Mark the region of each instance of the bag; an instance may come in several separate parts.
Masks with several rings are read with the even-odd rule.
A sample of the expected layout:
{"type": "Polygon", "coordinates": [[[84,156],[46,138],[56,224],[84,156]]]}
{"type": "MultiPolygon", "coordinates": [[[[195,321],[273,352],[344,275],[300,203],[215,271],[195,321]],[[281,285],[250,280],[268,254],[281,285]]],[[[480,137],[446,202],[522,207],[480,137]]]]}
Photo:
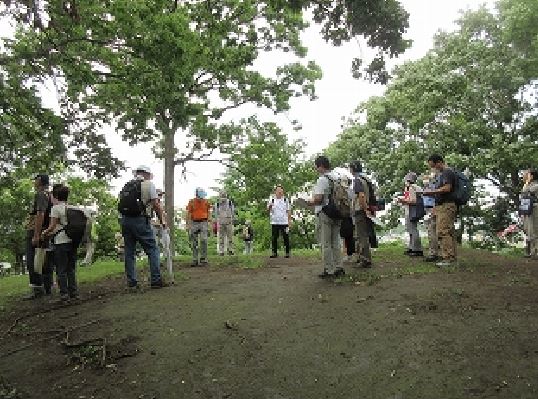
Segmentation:
{"type": "Polygon", "coordinates": [[[142,180],[134,179],[125,184],[119,194],[118,211],[121,215],[134,217],[143,215],[146,216],[146,210],[141,198],[141,186],[142,180]]]}
{"type": "Polygon", "coordinates": [[[374,185],[370,180],[364,176],[360,176],[359,178],[364,182],[366,183],[368,190],[368,200],[367,198],[369,208],[373,210],[377,210],[378,203],[375,186],[374,185]]]}
{"type": "Polygon", "coordinates": [[[424,204],[424,202],[421,194],[417,193],[416,196],[416,203],[409,206],[409,218],[411,222],[417,222],[423,218],[426,214],[424,204]]]}
{"type": "Polygon", "coordinates": [[[351,216],[351,201],[348,194],[348,189],[340,179],[334,180],[327,175],[324,176],[329,180],[330,190],[329,203],[322,207],[322,211],[330,218],[334,220],[340,220],[351,216]]]}
{"type": "Polygon", "coordinates": [[[534,195],[529,192],[525,192],[521,194],[519,208],[518,213],[522,216],[528,216],[532,215],[534,206],[536,203],[536,199],[534,195]]]}
{"type": "Polygon", "coordinates": [[[89,219],[84,211],[80,209],[66,207],[66,213],[67,223],[63,229],[67,235],[72,241],[74,248],[77,248],[88,234],[89,219]]]}
{"type": "Polygon", "coordinates": [[[453,191],[453,196],[455,204],[459,206],[467,204],[471,196],[471,184],[469,178],[465,174],[460,171],[454,171],[456,178],[456,183],[455,187],[453,191]]]}
{"type": "Polygon", "coordinates": [[[45,264],[46,259],[46,255],[47,253],[45,248],[43,248],[37,247],[36,249],[35,247],[34,262],[34,272],[37,274],[42,274],[43,268],[45,264]]]}

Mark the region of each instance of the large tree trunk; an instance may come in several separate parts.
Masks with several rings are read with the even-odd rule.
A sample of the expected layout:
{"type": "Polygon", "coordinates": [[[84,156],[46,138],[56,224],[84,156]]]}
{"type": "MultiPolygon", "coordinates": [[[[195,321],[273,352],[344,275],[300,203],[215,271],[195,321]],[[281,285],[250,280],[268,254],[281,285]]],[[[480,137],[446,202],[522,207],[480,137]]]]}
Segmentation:
{"type": "Polygon", "coordinates": [[[171,128],[164,133],[164,177],[165,199],[166,222],[169,227],[170,233],[170,250],[173,257],[175,254],[175,243],[174,239],[175,235],[174,214],[174,191],[175,155],[175,144],[174,139],[175,133],[171,128]]]}

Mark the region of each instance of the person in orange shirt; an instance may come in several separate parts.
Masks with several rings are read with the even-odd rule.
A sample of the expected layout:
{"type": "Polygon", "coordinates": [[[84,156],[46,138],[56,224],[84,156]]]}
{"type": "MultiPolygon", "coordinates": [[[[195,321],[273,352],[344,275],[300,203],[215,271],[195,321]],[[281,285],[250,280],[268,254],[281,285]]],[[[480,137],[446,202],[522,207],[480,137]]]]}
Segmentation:
{"type": "Polygon", "coordinates": [[[193,260],[192,267],[200,266],[204,266],[208,265],[207,256],[208,225],[211,223],[211,206],[209,202],[206,198],[207,194],[202,188],[196,188],[195,193],[195,198],[191,199],[187,206],[187,229],[189,232],[193,254],[193,260]],[[201,246],[200,257],[199,254],[199,244],[201,246]]]}

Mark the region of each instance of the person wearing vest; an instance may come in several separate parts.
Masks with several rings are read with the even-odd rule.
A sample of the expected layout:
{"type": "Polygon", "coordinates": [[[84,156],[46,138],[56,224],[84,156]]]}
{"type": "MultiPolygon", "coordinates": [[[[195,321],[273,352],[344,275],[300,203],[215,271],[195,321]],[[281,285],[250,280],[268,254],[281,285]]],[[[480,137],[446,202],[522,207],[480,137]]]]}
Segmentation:
{"type": "Polygon", "coordinates": [[[196,188],[195,193],[195,197],[188,202],[186,221],[193,253],[193,261],[191,265],[192,267],[201,266],[206,266],[208,263],[207,259],[208,237],[208,227],[211,222],[211,206],[209,202],[206,198],[206,192],[201,188],[196,188]],[[199,251],[199,247],[201,247],[201,251],[199,251]]]}
{"type": "Polygon", "coordinates": [[[369,219],[372,215],[369,205],[369,201],[370,195],[368,183],[362,175],[362,166],[359,161],[355,161],[350,164],[350,171],[354,178],[353,183],[353,190],[355,194],[353,205],[354,228],[357,262],[358,267],[370,268],[372,265],[372,260],[370,240],[371,221],[369,219]]]}
{"type": "Polygon", "coordinates": [[[454,171],[445,164],[443,157],[437,154],[433,154],[428,159],[428,164],[432,170],[436,172],[439,176],[439,187],[435,189],[424,190],[423,195],[435,197],[435,206],[434,210],[437,220],[437,234],[440,244],[442,261],[435,263],[439,267],[444,267],[453,265],[456,261],[456,250],[455,223],[457,208],[454,197],[454,193],[456,185],[456,175],[454,171]]]}
{"type": "Polygon", "coordinates": [[[141,165],[136,168],[134,172],[135,180],[141,181],[140,188],[141,192],[140,199],[143,207],[142,213],[136,216],[121,215],[121,227],[125,248],[125,266],[128,288],[139,288],[138,284],[135,265],[136,259],[136,242],[140,243],[144,251],[148,257],[151,277],[150,288],[161,288],[165,286],[162,279],[160,271],[160,255],[154,232],[150,223],[151,211],[155,211],[163,229],[166,228],[166,223],[164,218],[162,209],[159,203],[155,186],[151,181],[151,171],[149,167],[141,165]]]}
{"type": "Polygon", "coordinates": [[[218,224],[219,246],[219,254],[224,257],[226,247],[229,255],[234,255],[233,233],[234,223],[234,215],[235,211],[233,203],[228,197],[226,191],[221,191],[218,198],[215,211],[218,224]]]}
{"type": "MultiPolygon", "coordinates": [[[[426,262],[436,262],[440,260],[439,253],[439,244],[436,230],[437,228],[437,218],[434,211],[435,203],[435,197],[422,196],[426,214],[425,219],[424,218],[428,236],[428,256],[423,260],[426,262]]],[[[425,190],[432,190],[438,188],[438,174],[433,172],[423,178],[423,182],[425,190]]]]}
{"type": "Polygon", "coordinates": [[[330,162],[328,158],[324,156],[318,156],[315,161],[315,166],[319,176],[317,181],[313,190],[313,197],[305,202],[310,206],[314,206],[314,210],[316,215],[318,236],[323,256],[323,270],[319,277],[323,279],[344,276],[345,274],[342,257],[340,233],[341,221],[336,219],[332,219],[323,211],[323,207],[329,204],[331,192],[331,181],[337,181],[339,176],[331,170],[330,162]]]}
{"type": "Polygon", "coordinates": [[[405,228],[409,235],[408,249],[404,253],[409,256],[423,256],[423,252],[422,245],[418,229],[418,221],[411,220],[411,206],[417,203],[417,200],[422,200],[418,195],[421,191],[420,187],[416,184],[418,176],[413,172],[409,172],[404,178],[404,196],[399,198],[398,197],[398,202],[403,205],[405,218],[405,228]]]}
{"type": "Polygon", "coordinates": [[[524,185],[522,190],[522,194],[530,194],[534,200],[532,211],[531,215],[523,215],[523,229],[527,238],[528,256],[533,259],[538,259],[538,170],[527,170],[523,177],[524,181],[524,185]]]}
{"type": "Polygon", "coordinates": [[[289,258],[290,254],[289,227],[291,223],[291,211],[288,199],[284,197],[284,191],[282,186],[277,186],[275,190],[275,196],[269,200],[267,207],[270,214],[270,221],[272,229],[272,253],[271,258],[276,258],[278,255],[278,238],[279,234],[282,234],[285,248],[285,257],[289,258]]]}
{"type": "MultiPolygon", "coordinates": [[[[26,265],[29,277],[31,293],[23,299],[35,299],[50,293],[50,287],[47,293],[43,282],[44,276],[40,273],[36,272],[34,267],[35,249],[44,245],[41,239],[41,232],[48,227],[51,205],[49,192],[47,191],[49,186],[49,176],[46,174],[37,174],[34,179],[34,186],[35,192],[33,204],[25,223],[26,231],[26,265]]],[[[52,276],[48,276],[50,279],[52,283],[52,276]]],[[[46,286],[52,284],[45,284],[46,286]]]]}

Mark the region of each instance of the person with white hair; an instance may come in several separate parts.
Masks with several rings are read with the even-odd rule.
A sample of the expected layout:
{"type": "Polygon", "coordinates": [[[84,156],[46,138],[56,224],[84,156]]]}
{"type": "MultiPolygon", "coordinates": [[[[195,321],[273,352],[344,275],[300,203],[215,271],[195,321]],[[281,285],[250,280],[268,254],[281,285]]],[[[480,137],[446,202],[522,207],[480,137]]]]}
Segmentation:
{"type": "Polygon", "coordinates": [[[151,181],[151,171],[149,167],[142,165],[136,168],[134,172],[134,179],[125,184],[119,195],[118,210],[121,215],[121,227],[125,248],[125,268],[128,287],[133,288],[138,288],[135,263],[136,259],[136,243],[139,242],[148,257],[151,277],[151,288],[160,288],[164,286],[160,271],[160,258],[158,245],[150,221],[152,210],[156,213],[162,228],[166,229],[166,224],[155,186],[151,181]]]}
{"type": "Polygon", "coordinates": [[[419,195],[421,191],[420,187],[416,184],[417,180],[417,174],[413,172],[409,172],[404,178],[404,196],[399,198],[398,197],[398,202],[403,205],[405,216],[405,228],[409,235],[409,239],[408,248],[405,252],[406,255],[413,256],[423,256],[423,250],[421,240],[418,229],[418,220],[414,219],[411,214],[411,207],[416,206],[417,201],[423,201],[419,195]]]}

